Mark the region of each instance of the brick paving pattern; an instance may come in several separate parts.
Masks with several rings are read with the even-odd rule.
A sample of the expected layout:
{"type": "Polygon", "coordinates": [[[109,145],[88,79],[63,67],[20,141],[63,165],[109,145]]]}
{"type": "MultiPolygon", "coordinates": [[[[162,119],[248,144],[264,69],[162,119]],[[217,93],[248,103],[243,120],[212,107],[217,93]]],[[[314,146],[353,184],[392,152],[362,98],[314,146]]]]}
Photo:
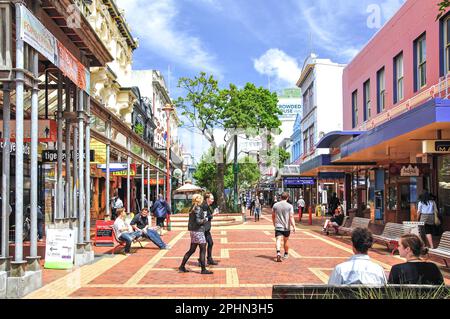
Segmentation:
{"type": "MultiPolygon", "coordinates": [[[[123,256],[119,250],[115,255],[111,255],[111,248],[95,247],[96,259],[94,263],[69,271],[43,270],[44,287],[27,296],[27,298],[216,298],[270,298],[273,284],[317,284],[326,283],[333,268],[353,255],[349,237],[335,236],[326,236],[320,233],[321,218],[315,218],[313,226],[306,226],[307,218],[303,218],[302,223],[298,225],[298,231],[290,237],[290,257],[281,263],[275,263],[275,238],[269,210],[266,210],[260,221],[256,223],[251,218],[243,225],[213,228],[214,248],[214,257],[220,264],[209,268],[214,271],[214,275],[201,275],[197,261],[198,250],[191,258],[187,265],[190,273],[179,273],[177,269],[190,244],[189,231],[172,231],[165,234],[163,240],[173,246],[171,250],[159,250],[153,243],[145,242],[143,249],[134,243],[131,256],[123,256]]],[[[388,275],[392,265],[404,262],[397,256],[392,256],[384,246],[376,245],[369,253],[372,259],[383,267],[388,275]]],[[[450,273],[438,262],[445,277],[446,284],[450,284],[450,273]]]]}

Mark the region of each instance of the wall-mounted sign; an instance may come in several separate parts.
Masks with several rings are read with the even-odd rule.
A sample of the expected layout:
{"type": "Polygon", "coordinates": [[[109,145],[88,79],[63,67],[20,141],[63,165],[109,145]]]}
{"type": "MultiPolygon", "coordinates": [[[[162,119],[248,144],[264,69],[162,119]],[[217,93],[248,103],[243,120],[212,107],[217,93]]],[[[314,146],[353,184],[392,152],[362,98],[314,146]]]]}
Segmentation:
{"type": "MultiPolygon", "coordinates": [[[[58,160],[58,151],[56,150],[46,150],[42,152],[42,161],[45,162],[57,162],[58,160]]],[[[95,158],[95,152],[94,150],[90,150],[90,158],[93,159],[95,158]]],[[[63,149],[62,156],[62,161],[65,161],[66,157],[66,153],[63,149]]],[[[73,154],[73,150],[71,150],[70,153],[70,159],[72,162],[74,158],[73,154]]],[[[84,160],[86,157],[86,153],[83,153],[84,157],[84,160]]],[[[78,160],[78,155],[77,158],[78,160]]]]}
{"type": "MultiPolygon", "coordinates": [[[[127,176],[127,163],[111,163],[110,166],[110,172],[112,176],[127,176]]],[[[136,164],[130,164],[130,176],[136,176],[136,164]]],[[[103,172],[106,172],[106,164],[101,164],[103,165],[98,165],[98,168],[101,168],[103,172]]]]}
{"type": "Polygon", "coordinates": [[[403,166],[401,170],[400,176],[411,177],[416,177],[420,176],[420,171],[418,167],[417,166],[409,165],[407,166],[403,166]]]}
{"type": "Polygon", "coordinates": [[[311,177],[287,177],[283,179],[283,181],[284,187],[289,188],[297,188],[306,185],[315,185],[315,179],[311,177]]]}
{"type": "Polygon", "coordinates": [[[450,152],[450,140],[427,140],[422,142],[422,152],[425,153],[429,153],[434,154],[432,153],[445,154],[449,154],[450,152]]]}
{"type": "MultiPolygon", "coordinates": [[[[57,122],[53,120],[39,120],[38,127],[38,142],[57,142],[57,122]]],[[[31,142],[31,120],[24,120],[23,132],[24,142],[31,142]]],[[[16,130],[16,124],[15,120],[10,120],[10,137],[11,141],[15,141],[16,133],[15,128],[16,130]]],[[[3,121],[0,121],[0,141],[4,141],[3,130],[3,121]]]]}

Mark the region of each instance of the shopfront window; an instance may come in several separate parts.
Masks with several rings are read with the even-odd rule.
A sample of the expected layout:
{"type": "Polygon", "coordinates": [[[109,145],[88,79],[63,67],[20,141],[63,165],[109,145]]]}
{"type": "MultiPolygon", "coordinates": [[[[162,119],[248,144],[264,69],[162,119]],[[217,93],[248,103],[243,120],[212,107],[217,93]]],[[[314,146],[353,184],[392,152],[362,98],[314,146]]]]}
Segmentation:
{"type": "Polygon", "coordinates": [[[439,208],[443,215],[450,216],[450,154],[445,156],[440,156],[438,159],[438,181],[439,185],[438,186],[439,208]]]}
{"type": "Polygon", "coordinates": [[[391,185],[393,186],[389,186],[388,192],[387,205],[388,210],[397,210],[397,204],[398,206],[397,199],[397,186],[395,185],[391,185]]]}

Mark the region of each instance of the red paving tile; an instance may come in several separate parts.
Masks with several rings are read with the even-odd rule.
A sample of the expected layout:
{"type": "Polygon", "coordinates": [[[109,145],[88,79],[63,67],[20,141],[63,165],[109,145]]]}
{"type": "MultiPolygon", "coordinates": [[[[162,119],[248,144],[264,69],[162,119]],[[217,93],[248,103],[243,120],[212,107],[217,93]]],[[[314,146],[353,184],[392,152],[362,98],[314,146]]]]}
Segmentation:
{"type": "MultiPolygon", "coordinates": [[[[200,275],[197,263],[198,249],[186,266],[193,271],[189,273],[179,273],[177,269],[181,262],[183,256],[190,246],[190,237],[187,231],[174,245],[171,250],[158,254],[160,251],[150,242],[144,249],[138,248],[135,253],[94,278],[89,284],[72,293],[70,297],[131,297],[135,296],[150,297],[229,297],[271,297],[271,288],[263,285],[301,283],[322,284],[322,279],[313,272],[319,271],[326,276],[331,275],[331,269],[351,256],[351,252],[332,246],[335,244],[350,250],[351,244],[348,237],[326,236],[317,231],[317,226],[310,227],[311,233],[300,231],[292,235],[289,246],[296,252],[291,254],[290,258],[280,263],[275,263],[275,244],[270,220],[261,219],[258,225],[267,225],[267,229],[244,229],[240,230],[226,229],[223,235],[221,230],[213,230],[214,246],[214,258],[220,262],[218,266],[208,267],[214,271],[214,275],[200,275]],[[123,285],[151,260],[156,262],[151,270],[144,274],[138,283],[130,287],[123,285]],[[222,251],[229,254],[229,258],[221,258],[222,251]],[[155,289],[139,285],[159,285],[155,289]],[[89,285],[110,285],[106,287],[93,287],[89,285]],[[318,236],[330,242],[319,240],[313,236],[318,236]],[[222,244],[221,238],[226,238],[227,242],[222,244]],[[299,254],[301,258],[295,258],[295,253],[299,254]]],[[[380,245],[369,253],[371,257],[388,265],[393,265],[403,262],[400,258],[391,256],[389,251],[380,245]]],[[[66,275],[67,271],[44,270],[44,285],[66,275]]],[[[164,234],[163,239],[167,244],[180,234],[180,229],[164,234]]],[[[94,247],[96,254],[108,253],[112,248],[94,247]]],[[[447,284],[450,283],[450,272],[443,271],[447,284]]],[[[315,219],[314,225],[319,225],[323,221],[315,219]]],[[[306,228],[303,223],[302,228],[306,228]]]]}

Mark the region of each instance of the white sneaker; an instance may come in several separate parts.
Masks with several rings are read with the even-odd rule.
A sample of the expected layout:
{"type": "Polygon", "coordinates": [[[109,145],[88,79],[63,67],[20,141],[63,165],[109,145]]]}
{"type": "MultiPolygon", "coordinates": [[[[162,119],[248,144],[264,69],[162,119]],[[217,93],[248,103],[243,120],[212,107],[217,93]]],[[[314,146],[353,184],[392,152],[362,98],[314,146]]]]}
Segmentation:
{"type": "Polygon", "coordinates": [[[283,259],[288,259],[289,257],[289,256],[286,252],[283,257],[283,259]]]}

